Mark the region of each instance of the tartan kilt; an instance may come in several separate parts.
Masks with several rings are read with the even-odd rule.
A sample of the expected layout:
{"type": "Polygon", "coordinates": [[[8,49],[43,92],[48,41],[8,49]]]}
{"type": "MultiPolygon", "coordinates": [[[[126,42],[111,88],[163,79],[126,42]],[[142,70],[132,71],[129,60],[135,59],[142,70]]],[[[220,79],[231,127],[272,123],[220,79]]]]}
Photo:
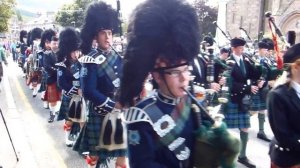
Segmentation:
{"type": "Polygon", "coordinates": [[[67,114],[69,107],[69,103],[70,105],[71,98],[63,94],[62,96],[60,109],[58,114],[57,121],[62,121],[60,120],[68,119],[67,114]]]}
{"type": "Polygon", "coordinates": [[[251,100],[250,111],[255,111],[266,110],[266,100],[263,100],[261,96],[260,97],[260,93],[255,94],[251,95],[251,100]]]}
{"type": "Polygon", "coordinates": [[[47,79],[47,73],[43,71],[42,70],[41,84],[41,86],[38,92],[40,93],[41,92],[46,91],[47,85],[46,83],[47,79]]]}
{"type": "Polygon", "coordinates": [[[224,108],[224,114],[225,118],[224,121],[226,124],[228,128],[250,128],[250,116],[249,112],[243,111],[239,111],[238,108],[238,104],[232,103],[233,102],[228,102],[224,108]]]}
{"type": "Polygon", "coordinates": [[[92,105],[90,105],[89,108],[89,112],[87,120],[81,132],[80,133],[78,138],[73,148],[73,150],[80,152],[79,153],[86,152],[88,151],[90,156],[99,156],[100,158],[105,160],[106,158],[111,157],[115,157],[126,156],[126,150],[117,150],[109,151],[102,149],[97,149],[97,146],[99,146],[101,130],[104,117],[99,115],[93,110],[92,105]]]}
{"type": "Polygon", "coordinates": [[[52,102],[60,101],[61,97],[61,92],[57,87],[56,83],[52,83],[54,84],[47,84],[47,88],[45,94],[45,101],[47,101],[51,103],[52,102]]]}

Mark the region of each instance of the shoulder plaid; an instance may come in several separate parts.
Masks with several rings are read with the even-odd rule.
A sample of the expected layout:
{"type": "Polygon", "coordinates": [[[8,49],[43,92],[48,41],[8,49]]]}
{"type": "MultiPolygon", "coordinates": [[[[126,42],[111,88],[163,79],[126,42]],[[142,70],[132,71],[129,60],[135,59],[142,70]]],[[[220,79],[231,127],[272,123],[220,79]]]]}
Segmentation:
{"type": "Polygon", "coordinates": [[[66,64],[65,66],[64,62],[61,62],[54,64],[59,67],[65,67],[66,69],[66,64]]]}

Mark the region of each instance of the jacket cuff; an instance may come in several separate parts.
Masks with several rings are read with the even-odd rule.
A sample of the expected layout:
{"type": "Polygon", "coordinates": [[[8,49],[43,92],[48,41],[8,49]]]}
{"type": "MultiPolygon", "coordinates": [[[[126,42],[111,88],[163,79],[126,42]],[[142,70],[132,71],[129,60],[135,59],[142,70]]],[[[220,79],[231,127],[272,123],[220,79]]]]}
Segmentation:
{"type": "Polygon", "coordinates": [[[78,90],[79,88],[75,86],[74,86],[65,94],[70,97],[73,95],[78,93],[78,90]]]}
{"type": "Polygon", "coordinates": [[[109,98],[107,98],[104,103],[103,103],[100,105],[94,107],[95,112],[100,115],[104,115],[103,116],[107,114],[108,113],[112,112],[115,106],[115,102],[113,101],[109,98]]]}

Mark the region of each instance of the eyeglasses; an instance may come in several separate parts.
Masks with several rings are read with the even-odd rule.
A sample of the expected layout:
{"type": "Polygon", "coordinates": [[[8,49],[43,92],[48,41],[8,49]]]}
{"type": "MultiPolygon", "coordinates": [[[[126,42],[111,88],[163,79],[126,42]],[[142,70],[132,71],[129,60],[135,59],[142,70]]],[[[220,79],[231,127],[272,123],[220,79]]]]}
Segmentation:
{"type": "Polygon", "coordinates": [[[182,71],[180,70],[176,70],[164,71],[164,74],[167,74],[173,77],[178,77],[182,75],[183,76],[189,76],[191,73],[189,69],[187,68],[182,71]]]}

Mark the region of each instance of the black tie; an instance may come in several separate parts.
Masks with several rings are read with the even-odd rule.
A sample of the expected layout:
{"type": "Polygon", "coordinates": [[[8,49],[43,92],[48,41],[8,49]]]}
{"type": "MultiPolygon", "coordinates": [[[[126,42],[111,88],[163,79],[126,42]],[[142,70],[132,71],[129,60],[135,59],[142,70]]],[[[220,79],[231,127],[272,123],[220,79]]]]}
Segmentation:
{"type": "Polygon", "coordinates": [[[242,72],[244,76],[246,75],[246,71],[244,63],[242,59],[240,59],[240,67],[242,72]]]}

